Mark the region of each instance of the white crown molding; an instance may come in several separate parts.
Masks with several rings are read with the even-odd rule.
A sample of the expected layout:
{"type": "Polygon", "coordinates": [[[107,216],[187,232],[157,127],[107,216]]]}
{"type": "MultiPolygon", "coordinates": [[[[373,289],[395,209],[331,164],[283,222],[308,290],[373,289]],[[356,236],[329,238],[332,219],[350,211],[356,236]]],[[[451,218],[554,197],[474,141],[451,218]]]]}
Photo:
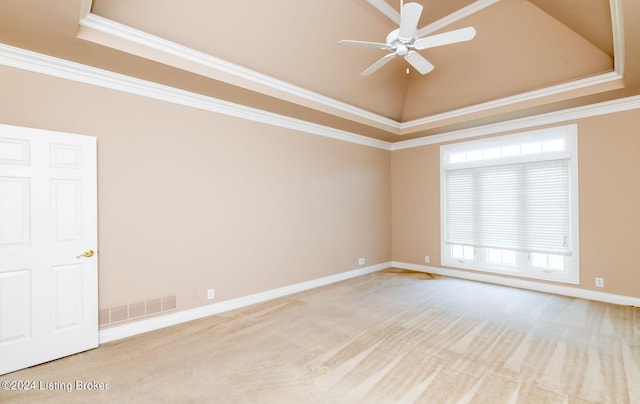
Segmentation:
{"type": "Polygon", "coordinates": [[[430,24],[418,30],[417,35],[418,37],[422,37],[446,27],[462,19],[470,16],[490,6],[499,2],[501,0],[478,0],[461,9],[430,24]]]}
{"type": "Polygon", "coordinates": [[[349,279],[359,276],[387,269],[391,266],[391,262],[386,262],[313,280],[266,291],[188,310],[176,312],[170,314],[103,329],[99,333],[99,339],[101,344],[175,325],[248,306],[270,300],[349,279]]]}
{"type": "Polygon", "coordinates": [[[624,34],[623,19],[622,0],[610,0],[610,6],[612,22],[614,57],[614,69],[619,75],[624,76],[625,53],[624,49],[625,45],[624,34]]]}
{"type": "Polygon", "coordinates": [[[390,143],[353,133],[257,109],[147,81],[108,71],[6,45],[0,43],[0,64],[7,66],[101,87],[199,109],[303,132],[390,151],[390,143]]]}
{"type": "Polygon", "coordinates": [[[392,144],[391,149],[393,151],[465,139],[534,127],[544,125],[592,117],[607,114],[632,110],[640,108],[640,95],[624,98],[578,107],[522,118],[460,130],[448,132],[421,138],[398,142],[392,144]]]}
{"type": "Polygon", "coordinates": [[[131,77],[2,44],[0,44],[0,64],[34,72],[169,102],[290,129],[385,150],[399,150],[496,133],[600,115],[640,108],[640,96],[631,97],[529,117],[491,124],[404,141],[393,143],[381,141],[357,134],[245,106],[131,77]]]}
{"type": "MultiPolygon", "coordinates": [[[[239,86],[271,95],[344,118],[382,129],[396,135],[410,134],[434,124],[472,114],[532,101],[573,91],[610,84],[619,81],[622,87],[622,77],[624,46],[620,0],[610,0],[614,24],[615,72],[603,74],[479,104],[402,123],[337,100],[322,95],[192,49],[93,14],[89,13],[79,20],[81,28],[77,37],[122,50],[122,42],[153,51],[155,56],[159,54],[174,60],[199,66],[198,73],[239,86]],[[91,34],[97,31],[98,37],[91,34]]],[[[501,0],[478,0],[468,6],[421,29],[420,35],[435,31],[497,3],[501,0]]],[[[91,0],[83,0],[83,12],[90,9],[91,0]]],[[[377,8],[378,1],[368,1],[377,8]]],[[[171,63],[167,59],[161,62],[171,63]]]]}
{"type": "Polygon", "coordinates": [[[435,274],[451,277],[500,285],[573,297],[621,305],[640,307],[640,298],[595,291],[574,287],[551,284],[515,278],[510,278],[480,273],[472,272],[429,266],[392,261],[392,267],[397,268],[435,274]]]}
{"type": "MultiPolygon", "coordinates": [[[[86,66],[0,44],[0,63],[41,73],[162,100],[297,130],[309,133],[387,150],[396,150],[450,140],[471,137],[465,130],[391,144],[364,136],[216,99],[86,66]]],[[[547,88],[402,123],[368,112],[345,103],[335,103],[333,99],[278,81],[269,84],[272,78],[172,43],[100,17],[90,14],[92,0],[82,0],[80,13],[82,22],[107,35],[114,35],[126,41],[142,38],[140,43],[162,52],[168,52],[179,57],[186,51],[192,61],[206,65],[213,59],[213,65],[231,74],[238,74],[248,80],[255,80],[275,88],[281,85],[289,92],[304,97],[308,96],[316,102],[325,103],[347,115],[360,117],[362,121],[373,122],[392,133],[401,134],[413,133],[429,125],[466,115],[568,92],[623,80],[621,73],[624,66],[624,45],[621,0],[610,0],[612,14],[616,71],[547,88]]],[[[467,7],[467,13],[492,4],[500,0],[480,0],[467,7]]],[[[518,125],[515,120],[506,123],[518,125]]]]}
{"type": "MultiPolygon", "coordinates": [[[[378,126],[393,133],[397,132],[399,122],[354,106],[300,87],[285,82],[255,71],[195,50],[102,17],[93,14],[89,14],[80,20],[81,27],[114,37],[127,42],[187,61],[206,68],[206,75],[212,78],[229,82],[236,85],[253,90],[256,84],[261,88],[275,91],[280,98],[300,103],[306,101],[311,101],[311,107],[323,106],[333,110],[333,114],[340,116],[339,112],[347,113],[349,118],[358,117],[362,123],[378,126]]],[[[94,41],[87,33],[80,32],[78,36],[83,39],[94,41]]]]}
{"type": "Polygon", "coordinates": [[[93,1],[94,0],[81,0],[80,11],[80,20],[88,16],[91,12],[93,1]]]}
{"type": "Polygon", "coordinates": [[[398,150],[491,134],[570,120],[640,108],[640,96],[636,96],[518,119],[393,143],[387,142],[309,122],[189,92],[127,76],[6,45],[0,43],[0,64],[26,70],[151,98],[277,126],[385,150],[398,150]]]}
{"type": "Polygon", "coordinates": [[[520,94],[467,107],[406,122],[400,124],[400,129],[402,134],[411,133],[410,129],[419,127],[441,121],[488,110],[504,107],[515,104],[534,100],[573,91],[619,81],[624,78],[615,72],[610,72],[566,83],[520,94]]]}
{"type": "Polygon", "coordinates": [[[400,13],[388,3],[384,0],[367,0],[371,5],[377,9],[384,15],[391,19],[395,24],[400,25],[400,13]]]}
{"type": "MultiPolygon", "coordinates": [[[[612,20],[614,51],[614,72],[598,75],[512,96],[446,112],[406,122],[400,123],[400,134],[412,133],[411,129],[437,122],[469,114],[520,103],[573,91],[624,80],[624,62],[625,58],[624,43],[623,17],[621,0],[609,0],[612,20]]],[[[436,31],[461,19],[469,16],[500,1],[501,0],[479,0],[466,7],[423,28],[417,32],[420,37],[436,31]]]]}

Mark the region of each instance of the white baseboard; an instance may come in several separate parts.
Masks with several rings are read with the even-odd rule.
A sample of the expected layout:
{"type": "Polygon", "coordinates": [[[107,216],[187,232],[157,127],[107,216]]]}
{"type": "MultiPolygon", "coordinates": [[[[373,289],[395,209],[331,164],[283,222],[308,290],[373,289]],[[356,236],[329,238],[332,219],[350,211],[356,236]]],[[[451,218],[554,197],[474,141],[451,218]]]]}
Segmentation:
{"type": "Polygon", "coordinates": [[[477,281],[549,293],[592,300],[621,305],[640,307],[640,298],[595,291],[565,286],[513,278],[509,278],[486,274],[477,273],[437,267],[399,262],[393,261],[392,266],[396,268],[411,270],[476,281],[477,281]]]}
{"type": "Polygon", "coordinates": [[[240,308],[311,289],[352,278],[386,269],[391,267],[391,262],[386,262],[304,282],[295,284],[213,304],[173,313],[104,329],[99,332],[99,340],[101,344],[171,326],[240,308]]]}
{"type": "Polygon", "coordinates": [[[451,269],[392,261],[378,264],[333,275],[262,292],[213,304],[143,320],[104,329],[100,331],[99,336],[101,344],[125,338],[221,313],[292,294],[393,267],[398,268],[442,275],[452,277],[501,285],[604,302],[622,305],[640,307],[640,298],[613,294],[539,282],[463,271],[451,269]]]}

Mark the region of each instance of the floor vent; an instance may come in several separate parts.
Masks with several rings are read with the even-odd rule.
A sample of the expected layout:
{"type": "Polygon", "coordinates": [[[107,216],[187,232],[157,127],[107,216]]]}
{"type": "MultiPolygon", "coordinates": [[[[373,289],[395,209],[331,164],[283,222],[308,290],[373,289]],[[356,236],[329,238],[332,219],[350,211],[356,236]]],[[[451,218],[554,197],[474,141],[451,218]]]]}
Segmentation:
{"type": "Polygon", "coordinates": [[[156,315],[164,312],[177,310],[177,295],[171,295],[158,298],[153,298],[145,301],[116,306],[99,310],[99,325],[103,325],[137,319],[156,315]]]}

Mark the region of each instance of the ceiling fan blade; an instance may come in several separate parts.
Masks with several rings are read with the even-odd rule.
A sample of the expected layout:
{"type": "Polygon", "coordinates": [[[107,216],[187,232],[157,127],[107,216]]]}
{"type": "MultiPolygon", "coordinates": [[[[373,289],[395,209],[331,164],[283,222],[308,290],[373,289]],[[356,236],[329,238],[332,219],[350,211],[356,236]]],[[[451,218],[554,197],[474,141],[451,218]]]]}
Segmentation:
{"type": "Polygon", "coordinates": [[[399,12],[397,11],[384,0],[368,0],[368,2],[382,13],[389,18],[398,25],[400,25],[401,18],[399,12]]]}
{"type": "Polygon", "coordinates": [[[416,51],[411,51],[403,58],[408,62],[418,71],[423,75],[428,73],[434,69],[434,65],[432,64],[416,51]]]}
{"type": "Polygon", "coordinates": [[[380,59],[368,68],[361,73],[360,75],[364,77],[370,75],[379,69],[394,58],[397,55],[394,53],[390,53],[380,59]]]}
{"type": "Polygon", "coordinates": [[[381,49],[390,49],[390,48],[386,43],[370,42],[364,41],[346,40],[342,40],[338,42],[341,45],[355,47],[361,47],[381,49]]]}
{"type": "Polygon", "coordinates": [[[472,27],[469,27],[426,37],[418,39],[414,43],[414,49],[420,50],[461,42],[468,41],[474,38],[476,34],[476,30],[472,27]]]}
{"type": "Polygon", "coordinates": [[[408,3],[403,6],[399,31],[398,38],[404,41],[411,41],[414,37],[416,33],[419,20],[423,10],[423,6],[417,3],[408,3]]]}

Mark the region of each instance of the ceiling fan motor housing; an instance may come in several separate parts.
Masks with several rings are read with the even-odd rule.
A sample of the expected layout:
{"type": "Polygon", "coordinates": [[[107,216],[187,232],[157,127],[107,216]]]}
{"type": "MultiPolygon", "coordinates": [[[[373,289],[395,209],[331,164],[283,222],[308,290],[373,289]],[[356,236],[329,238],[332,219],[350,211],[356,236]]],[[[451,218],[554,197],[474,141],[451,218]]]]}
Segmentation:
{"type": "Polygon", "coordinates": [[[397,55],[401,56],[405,56],[408,52],[412,41],[404,41],[400,39],[398,35],[400,29],[395,29],[389,33],[386,39],[386,42],[390,49],[394,51],[397,55]]]}

